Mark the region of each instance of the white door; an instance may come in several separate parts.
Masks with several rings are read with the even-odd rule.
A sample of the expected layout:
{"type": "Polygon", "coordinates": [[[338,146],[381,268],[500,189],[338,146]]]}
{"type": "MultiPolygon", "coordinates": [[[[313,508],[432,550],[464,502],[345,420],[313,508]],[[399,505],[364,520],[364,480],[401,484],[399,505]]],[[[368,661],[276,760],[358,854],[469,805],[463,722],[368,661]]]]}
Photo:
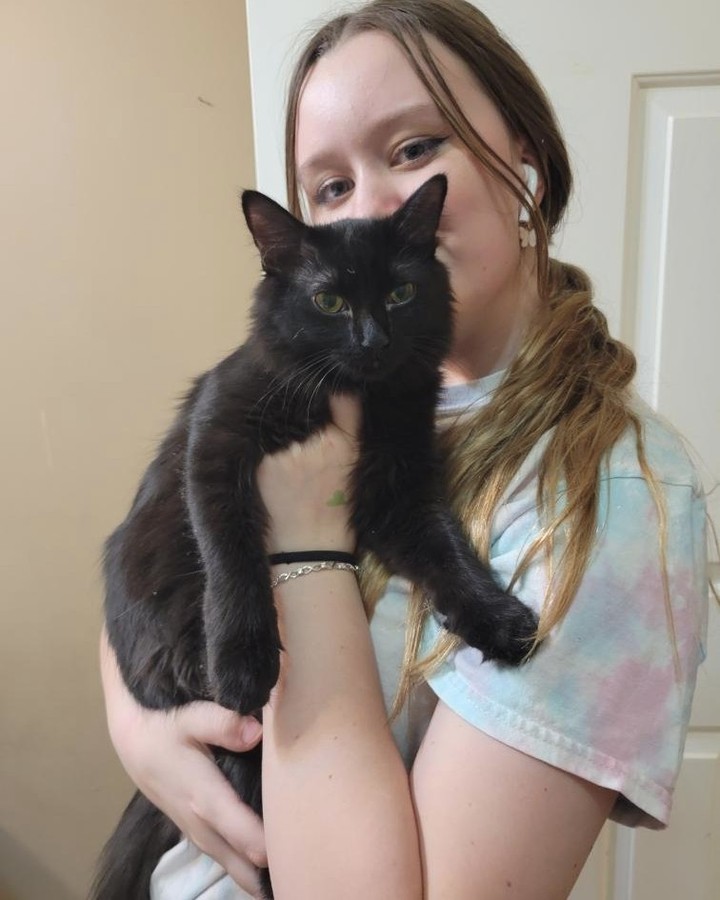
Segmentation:
{"type": "MultiPolygon", "coordinates": [[[[716,345],[720,330],[720,226],[716,212],[720,198],[720,72],[660,74],[633,78],[628,119],[630,123],[622,320],[624,336],[637,350],[639,365],[637,384],[645,399],[679,427],[700,459],[709,489],[720,472],[720,383],[716,345]]],[[[692,900],[719,900],[720,892],[720,615],[713,601],[711,608],[708,660],[700,671],[692,720],[670,828],[661,834],[609,827],[573,894],[573,900],[667,900],[682,897],[692,900]]],[[[708,498],[713,521],[720,523],[720,490],[708,498]]],[[[710,575],[720,593],[720,568],[716,552],[711,554],[710,575]]]]}
{"type": "MultiPolygon", "coordinates": [[[[638,387],[646,398],[681,429],[704,462],[708,489],[720,475],[720,252],[720,3],[713,0],[554,0],[489,0],[478,4],[522,52],[544,84],[556,108],[574,162],[577,192],[554,253],[586,268],[595,282],[598,302],[608,315],[612,330],[635,348],[639,359],[638,387]]],[[[607,826],[571,897],[577,900],[720,900],[720,614],[712,605],[707,660],[700,673],[694,712],[670,828],[661,833],[607,826]]],[[[300,31],[313,19],[326,17],[338,4],[322,0],[247,0],[252,76],[258,187],[284,202],[282,111],[285,80],[300,31]]],[[[710,508],[720,529],[720,487],[711,497],[710,508]]],[[[715,554],[711,565],[720,591],[720,564],[715,554]]]]}

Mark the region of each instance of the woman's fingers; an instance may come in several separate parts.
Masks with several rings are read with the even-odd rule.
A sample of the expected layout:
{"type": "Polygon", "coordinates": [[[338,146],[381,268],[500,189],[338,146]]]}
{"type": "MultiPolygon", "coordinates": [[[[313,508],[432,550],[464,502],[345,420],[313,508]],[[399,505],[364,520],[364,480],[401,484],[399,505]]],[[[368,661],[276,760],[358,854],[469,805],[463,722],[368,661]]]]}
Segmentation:
{"type": "Polygon", "coordinates": [[[264,831],[262,821],[248,806],[239,801],[233,789],[210,760],[205,760],[207,766],[213,768],[205,771],[197,770],[204,790],[192,798],[190,804],[192,812],[201,820],[229,846],[235,855],[241,853],[256,867],[267,867],[264,831]]]}
{"type": "Polygon", "coordinates": [[[199,817],[193,828],[187,835],[190,841],[219,864],[242,889],[253,896],[258,896],[260,888],[260,884],[256,867],[249,861],[239,856],[229,844],[216,832],[203,821],[199,817]]]}
{"type": "Polygon", "coordinates": [[[253,717],[240,715],[215,703],[198,701],[180,708],[176,713],[178,724],[186,736],[197,743],[208,744],[239,752],[247,751],[258,743],[262,735],[262,725],[253,717]]]}
{"type": "Polygon", "coordinates": [[[354,440],[356,440],[360,431],[361,421],[361,406],[359,400],[355,397],[347,395],[341,395],[335,394],[330,396],[330,407],[333,421],[336,427],[354,440]]]}
{"type": "Polygon", "coordinates": [[[197,702],[184,707],[178,717],[187,740],[204,752],[188,762],[195,767],[193,784],[202,785],[202,791],[193,791],[190,801],[191,811],[226,842],[235,854],[241,853],[259,867],[266,867],[267,861],[262,821],[247,805],[240,801],[235,792],[210,756],[206,744],[241,752],[248,750],[257,744],[262,734],[262,726],[252,717],[243,717],[212,702],[197,702]]]}
{"type": "Polygon", "coordinates": [[[148,797],[171,818],[192,843],[219,863],[244,890],[255,896],[259,886],[256,867],[267,867],[263,824],[260,819],[238,798],[230,784],[220,771],[204,745],[185,738],[186,743],[181,743],[167,769],[156,773],[159,778],[169,781],[156,781],[146,787],[148,797]]]}
{"type": "Polygon", "coordinates": [[[262,822],[236,794],[217,766],[207,744],[241,752],[252,749],[262,737],[262,727],[253,717],[243,717],[214,703],[196,702],[169,711],[153,710],[140,706],[130,693],[120,675],[115,656],[103,632],[101,643],[101,661],[110,732],[115,747],[129,775],[145,795],[203,850],[219,862],[242,888],[253,895],[258,894],[259,886],[255,867],[266,867],[267,860],[262,822]]]}

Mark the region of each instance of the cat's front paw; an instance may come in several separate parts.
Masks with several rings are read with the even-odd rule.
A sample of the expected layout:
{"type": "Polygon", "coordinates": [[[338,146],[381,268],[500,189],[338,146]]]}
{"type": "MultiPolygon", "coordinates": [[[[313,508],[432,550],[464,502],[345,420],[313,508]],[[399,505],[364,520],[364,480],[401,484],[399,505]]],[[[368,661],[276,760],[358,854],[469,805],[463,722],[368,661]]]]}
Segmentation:
{"type": "Polygon", "coordinates": [[[530,608],[513,596],[498,589],[496,597],[486,598],[482,607],[475,607],[470,614],[466,613],[446,623],[447,628],[460,636],[467,644],[481,650],[486,660],[493,660],[513,665],[518,665],[527,659],[531,651],[538,626],[538,617],[530,608]]]}
{"type": "Polygon", "coordinates": [[[272,646],[261,648],[257,646],[241,648],[235,647],[230,651],[225,651],[219,654],[210,670],[211,689],[216,702],[243,715],[249,715],[260,710],[267,703],[272,689],[278,681],[280,668],[280,647],[278,642],[272,646]]]}

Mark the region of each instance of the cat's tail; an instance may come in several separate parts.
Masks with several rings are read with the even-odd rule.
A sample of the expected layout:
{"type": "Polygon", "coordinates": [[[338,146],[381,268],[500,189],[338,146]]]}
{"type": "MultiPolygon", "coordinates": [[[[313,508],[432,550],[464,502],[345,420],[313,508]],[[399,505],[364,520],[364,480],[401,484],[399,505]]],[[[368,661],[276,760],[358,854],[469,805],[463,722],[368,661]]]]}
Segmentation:
{"type": "Polygon", "coordinates": [[[151,875],[161,856],[180,839],[180,833],[176,826],[138,791],[127,806],[115,831],[103,849],[89,896],[89,900],[149,900],[151,875]]]}

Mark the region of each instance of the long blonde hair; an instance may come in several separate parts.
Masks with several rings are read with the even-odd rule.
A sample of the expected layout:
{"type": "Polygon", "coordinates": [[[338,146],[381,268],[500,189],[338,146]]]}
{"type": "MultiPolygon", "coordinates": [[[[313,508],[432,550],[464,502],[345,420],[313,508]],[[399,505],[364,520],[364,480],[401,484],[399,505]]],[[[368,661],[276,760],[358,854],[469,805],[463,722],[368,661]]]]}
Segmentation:
{"type": "MultiPolygon", "coordinates": [[[[379,30],[394,38],[443,115],[465,146],[527,209],[537,236],[536,267],[541,309],[526,334],[523,345],[487,407],[443,431],[439,438],[446,463],[449,499],[482,559],[488,558],[492,520],[503,495],[526,456],[544,434],[551,432],[539,471],[538,503],[544,528],[520,561],[513,585],[537,554],[543,554],[552,568],[556,539],[562,531],[564,551],[545,598],[537,637],[540,641],[567,614],[592,551],[598,509],[598,481],[602,462],[623,432],[634,430],[639,462],[654,498],[660,522],[660,551],[664,561],[664,507],[659,487],[645,459],[641,423],[632,408],[629,387],[635,372],[635,358],[628,348],[610,336],[604,315],[593,303],[590,279],[580,268],[549,258],[548,241],[560,222],[571,192],[572,178],[567,152],[550,102],[529,67],[483,13],[463,0],[373,0],[355,11],[338,16],[314,34],[299,57],[289,88],[286,124],[286,173],[291,210],[299,216],[301,208],[295,158],[297,114],[303,84],[316,61],[346,38],[368,30],[379,30]],[[474,130],[444,80],[425,38],[430,34],[464,61],[503,117],[511,133],[522,141],[536,162],[545,190],[539,206],[528,200],[515,173],[474,130]],[[559,485],[565,490],[563,508],[556,508],[559,485]]],[[[429,607],[421,591],[414,590],[410,599],[405,657],[394,713],[398,712],[413,685],[438,665],[459,643],[453,635],[443,636],[428,658],[418,660],[421,635],[429,607]]],[[[361,585],[369,616],[383,591],[389,575],[375,558],[363,559],[361,585]]],[[[665,603],[674,644],[668,585],[665,575],[665,603]]]]}

